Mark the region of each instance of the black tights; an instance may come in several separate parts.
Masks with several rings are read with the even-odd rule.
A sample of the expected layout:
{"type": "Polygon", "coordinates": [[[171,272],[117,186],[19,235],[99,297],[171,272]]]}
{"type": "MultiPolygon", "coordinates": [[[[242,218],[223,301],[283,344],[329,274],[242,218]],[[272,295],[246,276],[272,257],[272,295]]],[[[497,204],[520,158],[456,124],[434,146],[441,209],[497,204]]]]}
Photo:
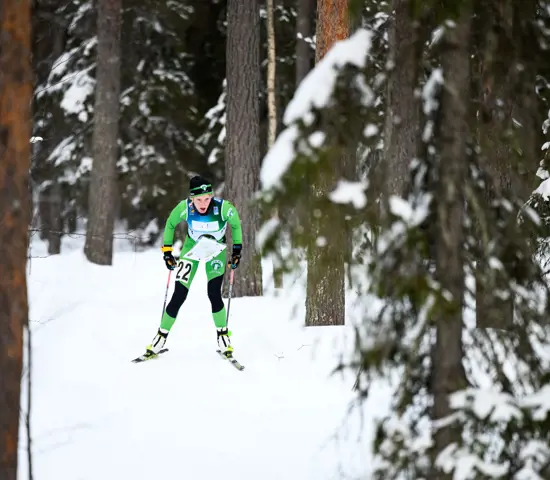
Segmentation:
{"type": "MultiPolygon", "coordinates": [[[[223,282],[223,274],[208,281],[207,287],[207,291],[213,313],[221,311],[224,307],[222,298],[221,289],[223,282]]],[[[166,307],[166,311],[172,318],[176,318],[179,310],[185,301],[189,292],[188,288],[178,281],[175,284],[174,291],[170,301],[166,307]]]]}

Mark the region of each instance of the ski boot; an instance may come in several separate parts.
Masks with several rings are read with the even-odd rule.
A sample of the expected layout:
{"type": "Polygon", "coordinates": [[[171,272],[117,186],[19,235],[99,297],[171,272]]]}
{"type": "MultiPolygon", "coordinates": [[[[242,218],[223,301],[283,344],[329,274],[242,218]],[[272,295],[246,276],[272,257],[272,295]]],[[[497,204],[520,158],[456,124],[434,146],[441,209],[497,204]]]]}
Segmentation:
{"type": "Polygon", "coordinates": [[[160,328],[159,327],[158,331],[151,344],[146,347],[146,352],[144,356],[148,358],[154,356],[158,355],[159,352],[163,349],[166,342],[167,338],[169,332],[160,328]]]}
{"type": "Polygon", "coordinates": [[[233,350],[229,337],[231,336],[231,333],[226,326],[223,328],[217,329],[217,342],[220,350],[223,355],[227,358],[232,358],[233,350]]]}

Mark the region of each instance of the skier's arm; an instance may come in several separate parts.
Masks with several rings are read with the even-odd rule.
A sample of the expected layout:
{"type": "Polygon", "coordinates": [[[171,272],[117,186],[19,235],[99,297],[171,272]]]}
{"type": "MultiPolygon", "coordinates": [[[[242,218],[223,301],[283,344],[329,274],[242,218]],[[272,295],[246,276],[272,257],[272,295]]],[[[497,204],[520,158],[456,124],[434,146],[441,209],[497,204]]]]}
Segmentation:
{"type": "Polygon", "coordinates": [[[188,201],[184,200],[177,205],[172,211],[169,216],[166,222],[163,237],[163,252],[165,247],[171,247],[173,243],[176,228],[179,223],[184,220],[187,220],[187,202],[188,201]]]}
{"type": "Polygon", "coordinates": [[[224,201],[222,209],[223,218],[227,219],[232,231],[232,244],[242,244],[242,227],[239,215],[237,210],[233,204],[227,201],[224,201]]]}

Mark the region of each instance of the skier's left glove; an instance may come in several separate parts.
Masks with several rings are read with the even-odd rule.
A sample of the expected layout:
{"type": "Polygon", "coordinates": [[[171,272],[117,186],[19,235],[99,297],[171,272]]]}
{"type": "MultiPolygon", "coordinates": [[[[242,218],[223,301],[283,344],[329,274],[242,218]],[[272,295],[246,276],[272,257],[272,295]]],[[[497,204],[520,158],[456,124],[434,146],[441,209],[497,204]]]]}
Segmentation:
{"type": "Polygon", "coordinates": [[[240,261],[241,256],[242,246],[241,244],[235,244],[234,243],[231,257],[231,261],[228,265],[231,269],[235,269],[237,268],[240,261]]]}

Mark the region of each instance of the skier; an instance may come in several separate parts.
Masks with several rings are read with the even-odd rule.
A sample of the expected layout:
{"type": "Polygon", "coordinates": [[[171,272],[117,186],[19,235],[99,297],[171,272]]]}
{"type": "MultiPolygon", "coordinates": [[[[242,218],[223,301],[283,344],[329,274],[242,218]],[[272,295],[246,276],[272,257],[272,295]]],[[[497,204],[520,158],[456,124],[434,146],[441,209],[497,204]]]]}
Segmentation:
{"type": "MultiPolygon", "coordinates": [[[[200,176],[194,176],[190,181],[190,195],[173,209],[168,218],[164,229],[162,253],[168,270],[174,270],[178,264],[172,253],[175,228],[182,220],[188,223],[188,232],[180,256],[180,265],[177,272],[173,295],[163,314],[158,331],[151,344],[146,347],[145,357],[154,357],[164,347],[168,334],[175,322],[178,312],[185,301],[200,261],[183,258],[203,236],[213,239],[222,244],[226,243],[226,229],[228,222],[231,228],[233,244],[231,260],[228,264],[232,269],[238,268],[242,249],[242,230],[240,218],[235,206],[226,200],[213,197],[212,183],[200,176]]],[[[228,358],[232,357],[233,348],[229,339],[230,333],[227,327],[226,309],[222,297],[221,290],[225,271],[226,257],[226,249],[205,263],[207,279],[207,291],[211,306],[212,315],[217,331],[217,341],[222,354],[228,358]]]]}

